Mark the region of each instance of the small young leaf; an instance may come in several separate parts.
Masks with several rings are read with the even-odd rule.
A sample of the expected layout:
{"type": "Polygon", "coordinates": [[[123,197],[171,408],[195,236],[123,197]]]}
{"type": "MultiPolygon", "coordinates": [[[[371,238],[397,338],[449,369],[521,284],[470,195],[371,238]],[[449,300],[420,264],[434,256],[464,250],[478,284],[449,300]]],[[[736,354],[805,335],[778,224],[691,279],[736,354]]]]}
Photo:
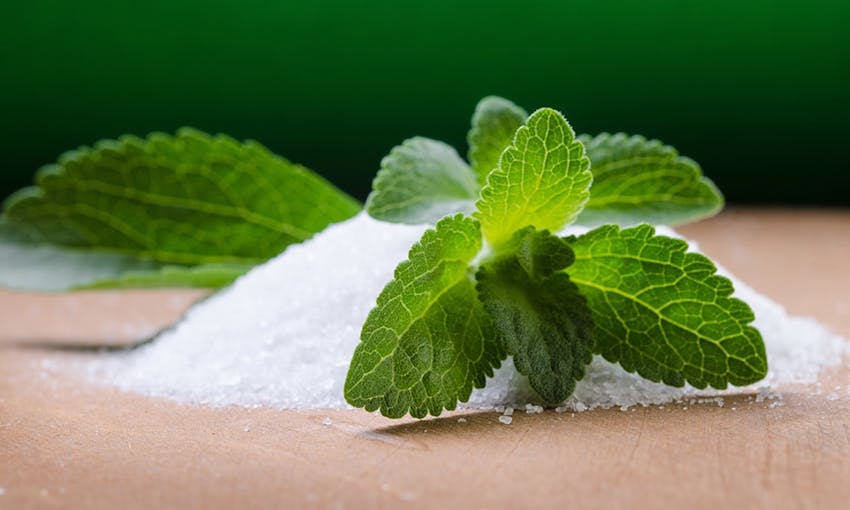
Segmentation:
{"type": "Polygon", "coordinates": [[[477,275],[479,296],[505,342],[507,352],[512,355],[517,370],[528,377],[530,384],[548,404],[556,404],[563,401],[573,393],[577,381],[583,378],[586,365],[592,360],[593,324],[590,311],[583,296],[562,270],[573,261],[573,253],[565,241],[544,231],[526,228],[516,234],[512,242],[516,252],[501,256],[481,266],[477,275]]]}
{"type": "Polygon", "coordinates": [[[684,241],[655,235],[653,227],[643,225],[621,230],[614,226],[603,226],[576,238],[567,239],[576,254],[576,260],[569,270],[570,275],[588,301],[596,327],[596,352],[649,380],[680,387],[686,382],[697,388],[712,387],[722,389],[729,383],[740,386],[752,383],[764,377],[767,370],[765,347],[759,332],[748,324],[755,319],[751,310],[744,302],[732,297],[733,287],[729,280],[715,274],[716,268],[709,259],[699,254],[686,252],[687,246],[684,241]]]}
{"type": "Polygon", "coordinates": [[[346,378],[344,396],[350,404],[372,411],[379,409],[384,416],[399,418],[409,412],[412,416],[439,415],[443,409],[455,409],[458,400],[467,401],[473,387],[481,387],[505,355],[490,318],[478,300],[468,266],[482,246],[479,226],[474,220],[459,215],[443,219],[410,249],[409,258],[397,267],[394,278],[380,294],[365,323],[346,378]]]}
{"type": "Polygon", "coordinates": [[[572,221],[582,209],[587,200],[592,179],[589,161],[580,142],[574,139],[574,132],[562,115],[555,110],[544,108],[533,113],[525,125],[517,130],[513,144],[508,147],[502,155],[497,168],[491,172],[476,204],[477,209],[475,216],[480,220],[484,236],[495,246],[508,242],[513,234],[521,228],[530,225],[542,230],[556,231],[572,221]]]}
{"type": "Polygon", "coordinates": [[[436,223],[442,217],[460,212],[469,214],[474,208],[474,201],[478,194],[478,186],[475,175],[453,148],[441,142],[423,137],[416,137],[407,140],[395,148],[382,160],[380,169],[373,183],[373,190],[367,200],[366,209],[371,216],[379,220],[399,223],[418,224],[436,223]]]}
{"type": "Polygon", "coordinates": [[[592,164],[593,182],[590,199],[577,220],[582,225],[595,226],[607,223],[633,225],[642,222],[671,225],[692,221],[712,216],[722,209],[724,201],[720,192],[710,180],[702,175],[701,169],[694,161],[680,156],[674,148],[663,144],[657,140],[647,140],[640,136],[628,136],[622,133],[613,135],[604,133],[592,138],[583,134],[579,138],[584,144],[592,164]]]}
{"type": "Polygon", "coordinates": [[[358,203],[313,172],[273,154],[256,142],[241,143],[222,135],[213,137],[191,129],[182,129],[174,137],[154,133],[145,140],[126,135],[117,141],[107,141],[63,155],[57,164],[42,168],[37,177],[37,187],[26,188],[11,196],[5,204],[7,221],[16,228],[26,230],[30,240],[121,253],[162,263],[185,264],[225,263],[250,264],[261,262],[277,254],[290,244],[302,241],[330,224],[353,216],[359,209],[358,203]]]}
{"type": "Polygon", "coordinates": [[[488,96],[479,101],[472,118],[471,127],[467,137],[469,147],[468,158],[480,185],[484,184],[489,173],[497,166],[499,158],[504,150],[513,140],[516,130],[525,123],[528,116],[527,112],[507,99],[495,96],[488,96]]]}

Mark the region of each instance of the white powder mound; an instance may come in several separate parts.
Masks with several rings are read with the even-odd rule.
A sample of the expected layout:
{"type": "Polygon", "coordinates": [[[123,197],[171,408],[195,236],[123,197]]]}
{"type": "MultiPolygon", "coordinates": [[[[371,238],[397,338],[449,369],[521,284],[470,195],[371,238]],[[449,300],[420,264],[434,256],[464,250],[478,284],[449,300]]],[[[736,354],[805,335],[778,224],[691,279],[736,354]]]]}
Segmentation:
{"type": "MultiPolygon", "coordinates": [[[[123,354],[104,355],[93,362],[92,371],[96,378],[132,392],[209,405],[266,406],[282,408],[348,408],[343,398],[343,386],[351,356],[359,340],[360,329],[383,286],[392,278],[393,271],[426,227],[377,222],[363,212],[351,220],[330,227],[307,242],[289,247],[284,253],[240,278],[234,285],[191,309],[183,320],[151,344],[123,354]]],[[[837,364],[850,350],[847,343],[811,319],[789,317],[782,307],[732,277],[737,296],[750,304],[756,315],[755,325],[765,337],[770,370],[766,379],[753,387],[768,388],[787,383],[814,383],[821,368],[837,364]]],[[[580,411],[600,407],[660,404],[694,396],[712,396],[724,392],[669,387],[647,381],[601,359],[595,359],[572,397],[558,410],[569,409],[580,411]]],[[[476,390],[465,407],[485,409],[508,405],[519,408],[537,402],[524,377],[516,373],[509,358],[482,389],[476,390]]],[[[658,228],[660,234],[677,235],[670,229],[658,228]]]]}
{"type": "Polygon", "coordinates": [[[406,257],[411,245],[419,239],[425,228],[378,222],[362,213],[347,222],[330,226],[307,242],[290,246],[284,253],[244,275],[231,286],[192,308],[182,321],[151,344],[126,354],[102,360],[108,380],[127,390],[179,400],[213,405],[270,406],[286,408],[337,408],[345,405],[342,395],[344,381],[353,351],[359,340],[360,329],[382,288],[392,278],[395,265],[406,257]]]}

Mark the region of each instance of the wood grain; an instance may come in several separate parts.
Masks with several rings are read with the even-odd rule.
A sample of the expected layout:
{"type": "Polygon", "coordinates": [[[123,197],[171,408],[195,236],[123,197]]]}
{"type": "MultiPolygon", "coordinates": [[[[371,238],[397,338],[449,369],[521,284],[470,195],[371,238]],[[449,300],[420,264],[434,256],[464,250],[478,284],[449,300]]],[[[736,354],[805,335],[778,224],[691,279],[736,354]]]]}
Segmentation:
{"type": "MultiPolygon", "coordinates": [[[[835,401],[813,387],[784,387],[782,406],[775,407],[746,395],[725,399],[725,405],[698,404],[578,413],[515,414],[512,425],[499,424],[496,413],[454,413],[439,419],[390,421],[361,411],[292,411],[186,406],[94,386],[56,367],[87,354],[47,347],[43,344],[125,344],[170,322],[200,294],[189,290],[42,296],[0,292],[0,489],[0,508],[429,508],[433,507],[504,508],[846,508],[850,493],[850,374],[846,366],[823,375],[823,387],[842,386],[835,401]]],[[[793,312],[815,316],[846,336],[850,336],[850,272],[845,266],[850,247],[850,211],[741,210],[683,229],[686,235],[698,239],[704,250],[758,289],[786,304],[793,312]]]]}

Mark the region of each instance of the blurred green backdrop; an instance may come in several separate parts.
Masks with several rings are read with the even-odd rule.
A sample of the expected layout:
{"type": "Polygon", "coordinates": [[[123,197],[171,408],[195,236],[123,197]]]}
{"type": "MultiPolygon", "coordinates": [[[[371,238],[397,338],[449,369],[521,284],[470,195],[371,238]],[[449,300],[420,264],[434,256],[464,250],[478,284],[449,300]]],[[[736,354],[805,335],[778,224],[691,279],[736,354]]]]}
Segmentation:
{"type": "Polygon", "coordinates": [[[30,182],[33,171],[67,149],[127,132],[139,134],[186,125],[261,141],[274,150],[321,173],[363,199],[382,156],[405,138],[417,134],[443,139],[466,153],[465,135],[474,103],[485,94],[502,94],[531,110],[544,105],[561,109],[579,132],[624,131],[660,138],[696,160],[734,203],[850,204],[848,133],[850,72],[850,2],[840,0],[613,1],[455,1],[405,2],[160,0],[134,1],[98,0],[37,0],[4,5],[0,31],[2,142],[1,197],[30,182]]]}

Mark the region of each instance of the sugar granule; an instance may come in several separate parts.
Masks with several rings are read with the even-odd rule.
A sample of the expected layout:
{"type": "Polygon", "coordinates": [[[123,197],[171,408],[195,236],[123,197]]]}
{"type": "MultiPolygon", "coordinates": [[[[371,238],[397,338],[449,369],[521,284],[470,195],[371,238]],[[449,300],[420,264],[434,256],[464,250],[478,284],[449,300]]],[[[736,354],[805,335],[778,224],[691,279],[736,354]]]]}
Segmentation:
{"type": "MultiPolygon", "coordinates": [[[[103,355],[90,364],[92,377],[129,391],[200,404],[326,409],[349,408],[343,398],[343,387],[351,356],[359,340],[360,329],[383,286],[392,278],[394,269],[427,227],[378,222],[364,213],[331,227],[303,243],[289,247],[284,253],[249,272],[231,286],[192,308],[182,320],[152,343],[128,353],[103,355]]],[[[838,364],[849,351],[847,343],[812,319],[789,316],[782,307],[720,269],[733,280],[737,297],[749,303],[756,315],[755,325],[764,337],[770,367],[766,378],[745,391],[759,390],[759,399],[768,398],[773,388],[786,383],[815,383],[820,369],[838,364]]],[[[571,397],[558,408],[562,411],[660,404],[698,397],[707,398],[743,391],[735,388],[725,391],[674,388],[648,381],[596,356],[571,397]]],[[[507,406],[535,411],[540,404],[526,378],[517,373],[509,357],[487,382],[486,388],[474,390],[469,401],[459,407],[504,411],[507,406]]],[[[659,226],[659,234],[679,237],[674,231],[659,226]]],[[[569,233],[581,233],[581,229],[569,229],[569,233]]]]}

